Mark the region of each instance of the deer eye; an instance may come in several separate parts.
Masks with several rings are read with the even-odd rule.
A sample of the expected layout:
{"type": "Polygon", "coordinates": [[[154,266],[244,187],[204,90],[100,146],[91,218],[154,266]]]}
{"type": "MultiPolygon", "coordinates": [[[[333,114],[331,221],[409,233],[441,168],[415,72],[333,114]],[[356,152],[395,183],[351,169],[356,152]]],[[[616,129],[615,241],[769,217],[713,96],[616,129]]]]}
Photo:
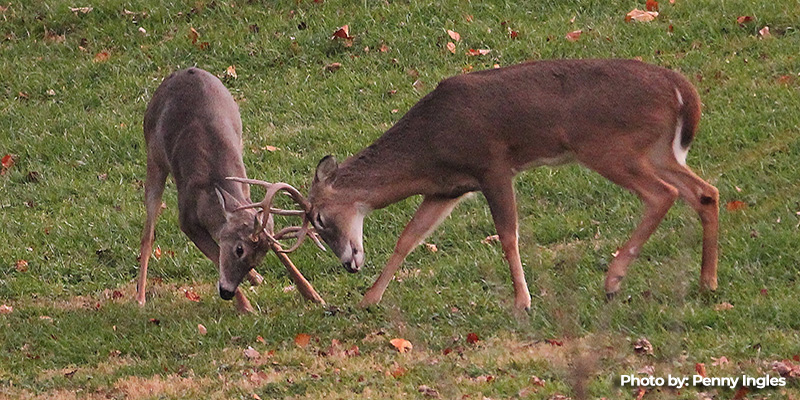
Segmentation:
{"type": "Polygon", "coordinates": [[[325,229],[325,225],[324,225],[322,217],[320,213],[319,212],[316,216],[315,220],[317,227],[321,229],[325,229]]]}
{"type": "Polygon", "coordinates": [[[241,244],[238,244],[235,250],[237,257],[242,257],[244,250],[241,244]]]}

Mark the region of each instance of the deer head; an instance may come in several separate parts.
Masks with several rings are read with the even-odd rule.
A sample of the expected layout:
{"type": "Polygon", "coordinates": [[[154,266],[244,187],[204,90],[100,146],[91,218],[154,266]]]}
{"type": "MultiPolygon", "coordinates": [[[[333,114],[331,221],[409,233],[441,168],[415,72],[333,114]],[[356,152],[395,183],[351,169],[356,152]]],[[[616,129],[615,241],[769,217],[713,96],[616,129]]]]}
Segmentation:
{"type": "Polygon", "coordinates": [[[264,221],[261,214],[249,209],[242,209],[242,204],[226,191],[217,186],[216,192],[225,220],[218,233],[220,279],[218,283],[219,296],[226,300],[233,298],[236,289],[250,270],[259,265],[269,248],[269,237],[264,229],[272,229],[272,219],[270,214],[264,221]]]}
{"type": "Polygon", "coordinates": [[[363,221],[367,212],[366,207],[357,202],[349,201],[347,193],[342,193],[334,187],[338,169],[338,164],[333,156],[325,156],[318,165],[309,193],[309,208],[308,217],[319,235],[330,247],[347,271],[354,273],[359,271],[364,264],[365,260],[363,245],[363,221]]]}

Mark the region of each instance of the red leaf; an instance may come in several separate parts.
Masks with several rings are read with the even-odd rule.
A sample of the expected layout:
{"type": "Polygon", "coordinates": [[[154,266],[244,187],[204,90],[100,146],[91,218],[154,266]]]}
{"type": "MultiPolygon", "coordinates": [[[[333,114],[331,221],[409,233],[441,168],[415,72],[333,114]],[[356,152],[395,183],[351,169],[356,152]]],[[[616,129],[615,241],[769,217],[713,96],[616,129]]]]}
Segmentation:
{"type": "Polygon", "coordinates": [[[573,42],[578,41],[582,33],[582,30],[577,30],[575,31],[569,32],[565,37],[568,41],[573,42]]]}
{"type": "Polygon", "coordinates": [[[509,33],[509,37],[512,39],[516,39],[518,36],[518,31],[512,30],[510,30],[509,33]]]}
{"type": "Polygon", "coordinates": [[[28,263],[25,259],[21,259],[16,262],[15,267],[16,271],[21,272],[26,272],[28,269],[28,263]]]}
{"type": "Polygon", "coordinates": [[[466,53],[467,55],[472,56],[484,55],[488,54],[492,51],[488,49],[469,49],[466,53]]]}
{"type": "Polygon", "coordinates": [[[397,338],[390,340],[390,343],[398,352],[403,353],[411,351],[413,347],[412,343],[410,341],[400,338],[397,338]]]}
{"type": "Polygon", "coordinates": [[[353,37],[349,35],[349,27],[348,25],[344,25],[336,30],[332,35],[331,38],[332,40],[338,38],[339,38],[347,40],[351,40],[354,38],[353,37]]]}
{"type": "Polygon", "coordinates": [[[696,372],[701,376],[705,378],[707,375],[706,376],[706,371],[705,364],[703,363],[696,363],[695,368],[696,372]]]}
{"type": "Polygon", "coordinates": [[[552,339],[545,339],[545,343],[546,343],[553,346],[557,346],[559,347],[564,345],[563,341],[559,341],[552,339]]]}
{"type": "Polygon", "coordinates": [[[190,27],[190,31],[188,35],[188,37],[191,41],[192,44],[196,44],[196,43],[199,39],[199,33],[192,27],[190,27]]]}
{"type": "Polygon", "coordinates": [[[749,391],[748,387],[742,386],[736,392],[732,400],[741,400],[745,399],[749,391]]]}
{"type": "Polygon", "coordinates": [[[736,211],[741,210],[747,208],[747,203],[737,200],[732,200],[734,201],[729,201],[725,206],[728,211],[736,211]]]}
{"type": "Polygon", "coordinates": [[[659,10],[659,6],[657,1],[653,0],[647,0],[646,3],[646,10],[649,11],[657,11],[659,10]]]}
{"type": "Polygon", "coordinates": [[[737,23],[741,25],[745,24],[752,21],[754,17],[750,16],[740,16],[738,17],[737,18],[737,23]]]}
{"type": "Polygon", "coordinates": [[[160,320],[156,318],[152,318],[148,320],[150,321],[149,322],[155,325],[160,325],[160,320]]]}
{"type": "Polygon", "coordinates": [[[294,340],[296,345],[302,348],[306,347],[309,343],[311,339],[311,335],[304,333],[301,333],[297,334],[294,340]]]}
{"type": "Polygon", "coordinates": [[[5,168],[9,168],[14,164],[14,160],[12,155],[10,154],[6,154],[6,155],[2,157],[2,167],[5,168]]]}
{"type": "Polygon", "coordinates": [[[185,290],[185,297],[191,301],[195,302],[199,302],[200,301],[200,297],[196,292],[188,290],[185,290]]]}
{"type": "Polygon", "coordinates": [[[480,341],[480,340],[477,334],[475,333],[468,333],[467,338],[468,339],[466,339],[469,344],[475,344],[480,341]]]}
{"type": "Polygon", "coordinates": [[[95,55],[93,61],[96,62],[103,62],[107,61],[110,57],[110,55],[108,51],[101,51],[95,55]]]}

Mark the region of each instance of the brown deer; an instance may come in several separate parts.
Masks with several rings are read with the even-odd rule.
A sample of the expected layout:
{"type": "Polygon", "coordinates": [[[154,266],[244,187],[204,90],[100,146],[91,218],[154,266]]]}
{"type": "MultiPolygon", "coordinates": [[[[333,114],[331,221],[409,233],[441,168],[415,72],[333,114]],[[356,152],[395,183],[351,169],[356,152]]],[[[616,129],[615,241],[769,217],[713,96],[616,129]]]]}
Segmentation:
{"type": "MultiPolygon", "coordinates": [[[[259,213],[245,206],[251,203],[248,185],[226,178],[230,177],[247,178],[242,158],[242,126],[238,106],[229,92],[218,78],[198,68],[191,68],[173,73],[162,82],[148,105],[144,120],[144,131],[147,148],[147,172],[145,184],[145,203],[147,215],[140,245],[140,268],[136,299],[140,305],[144,305],[148,262],[154,240],[154,231],[167,176],[171,172],[177,187],[180,228],[195,244],[204,255],[214,262],[220,273],[218,291],[221,298],[229,300],[235,297],[236,308],[243,312],[252,312],[252,307],[238,286],[245,277],[254,285],[260,284],[263,279],[254,269],[270,248],[276,251],[297,284],[302,294],[309,297],[310,286],[293,266],[271,233],[273,225],[271,212],[259,213]]],[[[292,215],[292,211],[267,208],[275,213],[292,215]]],[[[277,184],[277,188],[290,191],[294,188],[284,184],[277,184]]],[[[323,302],[314,291],[310,298],[315,301],[323,302]]],[[[300,229],[286,229],[295,232],[300,229]]]]}
{"type": "Polygon", "coordinates": [[[368,213],[413,195],[423,195],[422,203],[402,233],[384,270],[360,302],[365,307],[379,302],[392,277],[407,255],[451,212],[464,194],[480,190],[487,200],[511,273],[517,309],[528,309],[531,301],[518,250],[518,230],[513,177],[520,171],[538,166],[578,162],[639,196],[644,203],[644,217],[608,267],[604,290],[610,296],[617,292],[628,267],[679,195],[698,212],[703,228],[701,287],[712,290],[717,288],[718,190],[695,175],[684,163],[701,115],[699,95],[690,83],[677,72],[631,60],[556,60],[527,63],[452,77],[441,82],[374,143],[340,165],[329,155],[318,164],[309,194],[311,224],[339,258],[347,270],[355,273],[364,263],[362,232],[363,219],[368,213]]]}

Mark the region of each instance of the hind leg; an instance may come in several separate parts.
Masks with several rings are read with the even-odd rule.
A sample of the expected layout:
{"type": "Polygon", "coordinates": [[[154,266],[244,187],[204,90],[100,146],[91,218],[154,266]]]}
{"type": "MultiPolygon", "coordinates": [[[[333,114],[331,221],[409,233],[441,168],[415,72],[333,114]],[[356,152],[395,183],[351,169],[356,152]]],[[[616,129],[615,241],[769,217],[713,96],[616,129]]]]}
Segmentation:
{"type": "Polygon", "coordinates": [[[686,167],[673,162],[673,164],[659,170],[658,174],[667,182],[674,186],[679,190],[681,198],[696,210],[700,218],[703,229],[702,262],[700,283],[702,289],[714,291],[717,287],[718,247],[718,208],[719,196],[717,188],[704,181],[686,167]]]}
{"type": "Polygon", "coordinates": [[[678,189],[663,181],[656,173],[654,168],[648,159],[634,154],[623,154],[618,153],[607,156],[614,158],[589,157],[585,160],[581,160],[585,165],[594,170],[613,182],[635,193],[644,202],[644,211],[642,219],[634,230],[629,240],[624,244],[610,264],[605,281],[605,288],[607,296],[611,297],[618,291],[629,266],[638,256],[642,246],[650,237],[678,197],[678,189]]]}

